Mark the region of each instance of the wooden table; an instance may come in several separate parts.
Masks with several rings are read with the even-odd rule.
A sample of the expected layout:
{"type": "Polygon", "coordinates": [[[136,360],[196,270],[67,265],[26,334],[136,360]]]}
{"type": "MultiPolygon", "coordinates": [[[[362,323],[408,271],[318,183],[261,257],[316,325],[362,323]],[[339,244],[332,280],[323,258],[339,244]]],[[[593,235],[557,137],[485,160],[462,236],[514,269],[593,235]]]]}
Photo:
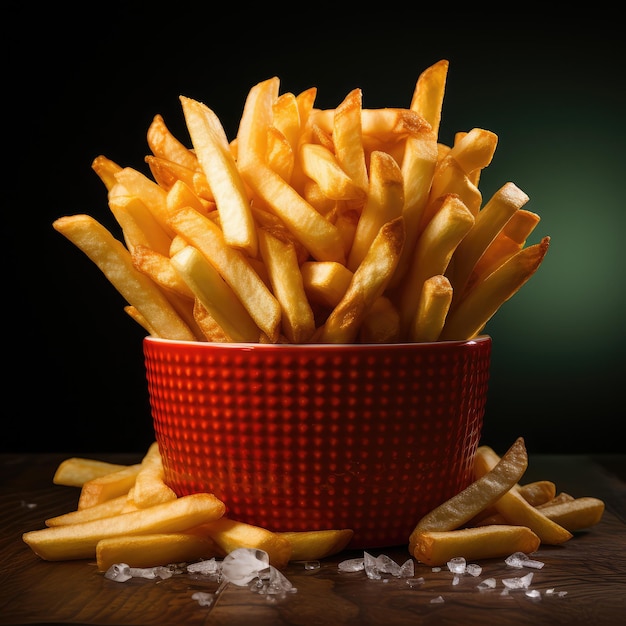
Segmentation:
{"type": "MultiPolygon", "coordinates": [[[[532,587],[542,593],[534,599],[517,590],[503,596],[501,578],[522,575],[527,571],[508,568],[501,559],[482,561],[483,573],[477,578],[464,574],[456,586],[448,569],[437,572],[417,563],[415,577],[424,577],[424,583],[411,585],[405,579],[369,580],[363,572],[341,573],[336,565],[344,559],[363,556],[362,552],[346,552],[321,562],[319,569],[309,570],[294,562],[284,572],[298,592],[282,599],[259,595],[241,587],[228,586],[211,608],[204,607],[190,597],[196,591],[215,591],[217,584],[184,573],[161,581],[135,579],[122,584],[105,579],[92,561],[46,562],[37,558],[21,540],[22,532],[42,528],[44,519],[76,508],[78,489],[52,485],[52,476],[60,460],[77,454],[2,454],[0,458],[0,624],[65,624],[120,625],[174,624],[338,626],[444,624],[602,625],[613,626],[626,623],[626,455],[592,456],[532,455],[524,481],[547,479],[555,482],[558,490],[576,496],[591,495],[605,500],[607,510],[601,522],[560,547],[542,547],[533,557],[546,563],[542,569],[535,570],[532,587]],[[476,585],[487,577],[495,577],[499,585],[491,591],[478,591],[476,585]]],[[[374,556],[383,553],[402,564],[408,557],[406,545],[373,552],[374,556]]],[[[119,463],[138,462],[139,455],[88,455],[119,463]]]]}

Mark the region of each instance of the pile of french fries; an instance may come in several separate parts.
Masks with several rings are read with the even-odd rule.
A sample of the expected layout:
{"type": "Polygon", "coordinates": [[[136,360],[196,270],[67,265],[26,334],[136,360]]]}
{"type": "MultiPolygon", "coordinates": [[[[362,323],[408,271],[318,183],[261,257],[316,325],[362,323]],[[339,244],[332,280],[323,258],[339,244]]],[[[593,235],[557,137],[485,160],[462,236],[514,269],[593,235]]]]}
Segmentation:
{"type": "Polygon", "coordinates": [[[478,181],[494,155],[498,136],[480,127],[457,133],[452,146],[441,144],[438,138],[449,61],[441,60],[420,73],[408,108],[364,109],[361,89],[353,89],[335,109],[315,108],[316,89],[280,94],[277,76],[254,85],[248,93],[236,137],[229,141],[217,115],[203,103],[181,95],[180,100],[191,145],[173,135],[160,114],[155,116],[147,132],[149,175],[98,155],[91,165],[108,190],[108,204],[123,233],[123,243],[95,219],[85,214],[60,217],[52,224],[94,262],[128,303],[124,310],[151,335],[176,340],[271,343],[388,343],[470,339],[482,332],[489,319],[537,270],[549,249],[549,236],[530,246],[526,243],[540,216],[523,208],[530,198],[512,182],[507,182],[484,203],[478,181]]]}
{"type": "MultiPolygon", "coordinates": [[[[224,556],[236,548],[254,548],[266,551],[272,565],[282,570],[291,561],[319,560],[340,552],[348,546],[354,534],[353,529],[336,529],[313,531],[276,532],[228,518],[225,504],[211,494],[202,493],[179,497],[165,484],[162,462],[157,443],[153,443],[140,463],[126,467],[80,457],[70,457],[59,465],[53,479],[54,484],[81,487],[77,510],[45,520],[46,528],[23,533],[23,541],[43,560],[95,559],[99,571],[105,571],[114,564],[125,563],[133,567],[152,567],[224,556]]],[[[430,566],[443,565],[458,555],[474,560],[507,556],[519,551],[529,554],[535,552],[541,544],[556,545],[569,541],[575,531],[591,527],[602,519],[604,502],[594,497],[574,497],[563,492],[557,493],[555,483],[545,480],[522,485],[518,483],[529,463],[524,440],[520,437],[501,458],[487,445],[478,448],[474,466],[475,480],[465,489],[423,517],[408,538],[410,554],[418,561],[430,566]]]]}

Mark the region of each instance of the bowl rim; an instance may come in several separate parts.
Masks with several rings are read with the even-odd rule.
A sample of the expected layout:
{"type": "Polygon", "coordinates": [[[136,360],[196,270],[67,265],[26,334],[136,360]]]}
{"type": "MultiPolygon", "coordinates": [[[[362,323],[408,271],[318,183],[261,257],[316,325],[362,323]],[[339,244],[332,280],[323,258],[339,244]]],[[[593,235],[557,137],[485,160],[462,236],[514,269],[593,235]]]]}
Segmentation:
{"type": "Polygon", "coordinates": [[[491,336],[487,334],[480,334],[473,338],[464,340],[446,340],[431,342],[366,343],[337,344],[331,343],[312,343],[308,344],[294,343],[258,343],[236,342],[219,342],[184,340],[162,338],[149,335],[145,336],[143,340],[144,344],[162,344],[174,347],[200,349],[209,348],[214,349],[267,351],[272,350],[283,350],[316,351],[325,350],[330,351],[351,350],[358,351],[414,349],[419,350],[469,346],[485,343],[492,342],[491,336]]]}

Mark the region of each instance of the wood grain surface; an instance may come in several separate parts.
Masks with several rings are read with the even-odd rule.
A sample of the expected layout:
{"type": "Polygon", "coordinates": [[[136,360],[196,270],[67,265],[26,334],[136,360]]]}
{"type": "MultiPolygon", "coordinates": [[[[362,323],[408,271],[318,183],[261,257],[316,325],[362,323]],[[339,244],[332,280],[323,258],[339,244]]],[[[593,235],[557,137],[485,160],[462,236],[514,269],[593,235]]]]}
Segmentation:
{"type": "MultiPolygon", "coordinates": [[[[455,585],[447,568],[437,572],[416,562],[415,577],[424,577],[423,583],[403,579],[369,580],[363,572],[340,573],[337,564],[344,559],[362,556],[362,552],[347,552],[321,561],[319,569],[307,570],[302,563],[291,563],[284,573],[298,591],[283,598],[261,595],[229,584],[212,607],[202,607],[191,596],[196,591],[214,592],[218,584],[198,575],[179,574],[165,580],[133,579],[125,583],[110,582],[90,561],[44,562],[20,540],[23,532],[44,527],[44,519],[76,508],[78,489],[52,485],[53,472],[63,458],[82,455],[74,454],[0,455],[0,624],[171,625],[329,625],[340,626],[432,624],[562,625],[616,625],[625,623],[626,609],[626,455],[596,456],[532,455],[524,481],[543,479],[555,481],[558,490],[577,496],[601,497],[606,503],[605,515],[599,525],[578,534],[563,546],[542,547],[532,557],[545,563],[544,568],[534,571],[532,586],[541,596],[533,599],[519,589],[503,595],[502,578],[522,575],[532,570],[513,570],[499,558],[478,563],[484,568],[479,578],[464,574],[455,585]],[[477,584],[488,577],[497,579],[497,588],[480,592],[477,584]]],[[[373,555],[385,553],[401,564],[409,558],[406,545],[371,551],[373,555]]],[[[141,454],[90,456],[120,463],[139,462],[141,454]]]]}

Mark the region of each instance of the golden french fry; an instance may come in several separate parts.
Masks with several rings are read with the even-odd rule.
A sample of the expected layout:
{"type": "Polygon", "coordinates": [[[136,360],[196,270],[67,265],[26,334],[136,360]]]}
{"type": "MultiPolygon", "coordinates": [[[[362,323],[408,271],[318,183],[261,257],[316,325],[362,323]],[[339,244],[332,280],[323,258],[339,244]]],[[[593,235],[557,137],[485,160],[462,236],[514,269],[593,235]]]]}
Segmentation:
{"type": "Polygon", "coordinates": [[[294,167],[295,159],[291,145],[284,135],[274,127],[268,128],[268,140],[267,155],[266,155],[268,166],[282,178],[286,182],[290,183],[294,167]]]}
{"type": "Polygon", "coordinates": [[[365,200],[366,192],[354,182],[342,168],[333,152],[321,144],[306,143],[301,146],[299,152],[303,172],[318,184],[324,196],[333,200],[365,200]]]}
{"type": "Polygon", "coordinates": [[[442,275],[436,275],[424,281],[421,291],[416,314],[410,329],[409,340],[415,342],[433,342],[438,340],[451,304],[453,295],[452,287],[448,279],[442,275]]]}
{"type": "Polygon", "coordinates": [[[202,532],[206,533],[218,546],[226,554],[237,548],[253,548],[266,551],[269,556],[270,564],[279,569],[286,567],[292,555],[292,545],[289,539],[281,534],[270,531],[264,528],[238,521],[225,517],[221,517],[203,525],[202,532]]]}
{"type": "MultiPolygon", "coordinates": [[[[530,504],[520,493],[517,485],[512,485],[510,489],[500,497],[497,501],[492,503],[497,510],[504,518],[508,524],[527,526],[539,537],[542,543],[550,545],[560,544],[570,539],[572,535],[568,530],[550,519],[538,509],[530,504]]],[[[488,446],[483,445],[478,448],[475,458],[474,471],[476,479],[480,480],[495,468],[502,459],[488,446]]]]}
{"type": "Polygon", "coordinates": [[[185,184],[182,180],[177,180],[167,193],[166,205],[170,214],[174,214],[179,209],[185,207],[190,207],[202,214],[208,215],[211,210],[216,210],[214,203],[208,200],[203,196],[199,195],[193,186],[185,184]]]}
{"type": "Polygon", "coordinates": [[[449,60],[442,59],[424,70],[418,77],[410,105],[411,109],[419,114],[431,125],[433,132],[437,135],[439,131],[447,76],[449,65],[449,60]]]}
{"type": "Polygon", "coordinates": [[[485,129],[475,128],[456,140],[448,155],[456,161],[465,173],[469,175],[478,170],[486,168],[491,162],[497,146],[498,136],[494,133],[485,129]]]}
{"type": "Polygon", "coordinates": [[[117,183],[115,176],[117,172],[121,171],[122,167],[110,159],[109,159],[103,155],[98,155],[92,162],[92,168],[104,184],[107,190],[110,191],[113,186],[117,183]]]}
{"type": "Polygon", "coordinates": [[[49,518],[45,521],[46,526],[56,526],[80,523],[114,516],[123,512],[128,498],[128,494],[123,494],[116,497],[105,500],[97,504],[80,509],[75,510],[55,517],[49,518]]]}
{"type": "Polygon", "coordinates": [[[226,337],[235,342],[258,342],[260,334],[259,328],[231,286],[227,284],[214,266],[193,246],[187,246],[171,257],[171,263],[212,318],[219,326],[226,337]]]}
{"type": "Polygon", "coordinates": [[[188,208],[182,208],[169,220],[172,227],[201,253],[215,268],[233,291],[256,324],[268,337],[271,341],[277,340],[281,321],[281,308],[279,302],[254,270],[241,251],[230,246],[226,242],[220,228],[209,219],[188,208]]]}
{"type": "Polygon", "coordinates": [[[307,298],[294,245],[289,241],[283,241],[266,230],[261,228],[258,233],[260,254],[267,268],[274,295],[279,301],[282,311],[282,331],[290,343],[307,343],[315,331],[315,323],[313,311],[307,298]]]}
{"type": "Polygon", "coordinates": [[[125,188],[129,195],[140,198],[152,214],[161,227],[170,238],[173,236],[173,232],[167,222],[169,215],[167,204],[167,192],[157,184],[142,173],[133,168],[125,167],[115,175],[116,181],[125,188]]]}
{"type": "Polygon", "coordinates": [[[419,561],[431,566],[439,566],[444,565],[454,557],[462,556],[469,560],[476,560],[508,556],[518,551],[527,554],[535,552],[540,547],[540,538],[528,527],[502,524],[447,531],[421,531],[415,534],[411,554],[419,561]]]}
{"type": "Polygon", "coordinates": [[[135,307],[131,305],[125,305],[123,311],[133,320],[140,326],[150,335],[156,337],[160,336],[155,330],[135,307]]]}
{"type": "Polygon", "coordinates": [[[222,231],[227,244],[244,251],[251,256],[255,256],[258,248],[257,234],[246,189],[229,146],[225,132],[216,114],[205,105],[192,99],[180,96],[186,122],[195,150],[196,155],[213,194],[219,212],[222,231]]]}
{"type": "MultiPolygon", "coordinates": [[[[541,480],[521,485],[517,485],[520,495],[532,505],[541,508],[542,504],[549,503],[554,500],[556,492],[556,486],[553,482],[545,480],[541,480]]],[[[485,525],[499,523],[506,523],[505,519],[500,515],[495,507],[491,506],[484,509],[474,518],[468,522],[468,526],[485,525]]]]}
{"type": "Polygon", "coordinates": [[[208,311],[197,298],[195,299],[193,313],[199,328],[201,329],[204,339],[208,341],[217,342],[227,342],[231,341],[229,337],[208,311]]]}
{"type": "Polygon", "coordinates": [[[333,143],[338,163],[355,185],[366,194],[368,190],[368,174],[363,146],[361,124],[362,92],[358,88],[351,91],[335,110],[333,124],[333,143]]]}
{"type": "Polygon", "coordinates": [[[352,343],[358,335],[359,326],[376,299],[381,296],[387,286],[396,267],[404,244],[405,234],[404,221],[402,217],[398,217],[383,225],[373,241],[369,251],[355,272],[348,288],[342,299],[330,314],[321,330],[319,341],[323,343],[352,343]]]}
{"type": "Polygon", "coordinates": [[[441,206],[421,235],[413,252],[408,271],[403,280],[400,301],[401,331],[405,337],[409,337],[409,333],[414,325],[421,294],[425,281],[431,277],[444,274],[456,249],[474,225],[474,217],[458,196],[447,195],[442,198],[441,206]]]}
{"type": "MultiPolygon", "coordinates": [[[[569,502],[575,499],[573,496],[565,492],[561,492],[557,495],[555,494],[552,498],[539,504],[534,504],[540,509],[551,506],[555,504],[560,504],[564,502],[569,502]]],[[[521,488],[520,489],[520,494],[524,495],[521,488]]]]}
{"type": "Polygon", "coordinates": [[[472,288],[457,305],[454,300],[439,340],[462,340],[474,338],[483,328],[504,302],[511,298],[530,278],[537,270],[542,262],[548,250],[550,238],[545,236],[541,242],[522,249],[472,288]]]}
{"type": "Polygon", "coordinates": [[[528,458],[524,440],[520,436],[496,464],[492,465],[489,471],[481,474],[466,488],[431,511],[419,521],[409,537],[409,552],[414,552],[418,534],[424,531],[449,531],[457,529],[470,520],[485,508],[494,504],[516,484],[526,470],[528,463],[528,458]]]}
{"type": "Polygon", "coordinates": [[[166,125],[164,119],[161,115],[157,114],[154,117],[147,131],[147,139],[148,145],[154,155],[161,158],[177,164],[191,171],[198,169],[199,165],[197,156],[176,138],[170,131],[166,125]]]}
{"type": "Polygon", "coordinates": [[[551,501],[556,495],[556,486],[554,482],[546,480],[540,480],[529,483],[518,485],[519,492],[532,506],[541,506],[541,505],[551,501]]]}
{"type": "Polygon", "coordinates": [[[359,341],[362,343],[381,344],[386,343],[395,343],[399,341],[400,333],[400,316],[397,308],[389,298],[384,296],[380,296],[374,302],[363,318],[359,333],[359,341]]]}
{"type": "Polygon", "coordinates": [[[502,229],[514,213],[524,205],[529,199],[527,195],[513,183],[505,183],[491,198],[476,216],[474,226],[459,245],[455,253],[455,263],[452,281],[455,292],[460,297],[463,293],[467,281],[475,265],[488,246],[502,229]]]}
{"type": "Polygon", "coordinates": [[[66,486],[81,487],[85,482],[126,468],[126,465],[107,462],[95,459],[78,457],[71,457],[62,461],[58,466],[53,477],[53,484],[66,486]]]}
{"type": "Polygon", "coordinates": [[[184,496],[172,501],[120,515],[74,524],[50,527],[24,533],[21,538],[40,558],[51,561],[94,558],[96,554],[96,546],[99,541],[110,537],[184,531],[221,517],[225,511],[225,504],[212,494],[201,493],[184,496]]]}
{"type": "Polygon", "coordinates": [[[296,151],[298,146],[301,130],[301,120],[297,97],[292,93],[285,93],[278,96],[274,101],[272,105],[272,123],[274,128],[284,137],[291,149],[292,156],[296,151]]]}
{"type": "Polygon", "coordinates": [[[137,476],[141,468],[141,464],[137,463],[111,473],[94,478],[83,483],[80,494],[77,508],[82,509],[87,508],[128,493],[129,489],[134,485],[137,476]]]}
{"type": "Polygon", "coordinates": [[[180,296],[193,300],[194,293],[181,277],[172,264],[170,257],[161,254],[148,247],[142,245],[138,245],[133,248],[131,255],[134,266],[139,270],[150,277],[159,285],[164,289],[180,296]]]}
{"type": "Polygon", "coordinates": [[[140,469],[136,476],[134,484],[132,488],[132,501],[138,508],[146,508],[176,499],[177,495],[165,482],[164,475],[164,470],[157,442],[153,442],[144,456],[142,460],[140,469]]]}
{"type": "Polygon", "coordinates": [[[136,246],[143,246],[151,249],[166,256],[171,242],[171,237],[162,227],[142,200],[136,196],[129,195],[126,188],[117,182],[109,192],[109,208],[122,229],[126,246],[131,253],[136,246]]]}
{"type": "Polygon", "coordinates": [[[237,160],[240,170],[244,170],[258,162],[264,162],[267,151],[267,131],[273,124],[273,107],[279,95],[280,80],[275,76],[253,86],[249,91],[245,102],[237,134],[237,160]]]}
{"type": "Polygon", "coordinates": [[[86,254],[97,266],[125,299],[138,310],[160,337],[183,340],[194,340],[195,336],[153,281],[133,266],[130,253],[104,226],[88,215],[79,214],[59,218],[53,222],[53,227],[67,238],[86,254]]]}
{"type": "Polygon", "coordinates": [[[360,214],[349,255],[347,265],[348,269],[354,272],[365,256],[381,227],[386,223],[402,215],[404,203],[404,188],[402,174],[394,159],[384,152],[375,151],[370,156],[370,174],[367,200],[360,214]]]}
{"type": "Polygon", "coordinates": [[[300,266],[305,291],[310,301],[333,309],[345,294],[354,274],[345,265],[335,262],[329,262],[307,261],[300,266]]]}
{"type": "Polygon", "coordinates": [[[564,528],[571,533],[591,527],[600,522],[603,516],[605,508],[604,502],[598,498],[590,497],[580,497],[553,503],[547,503],[539,507],[540,512],[553,522],[564,528]]]}
{"type": "Polygon", "coordinates": [[[410,264],[411,256],[419,234],[424,212],[427,205],[436,167],[438,153],[436,135],[429,124],[422,118],[416,114],[419,124],[415,133],[407,137],[402,160],[401,170],[404,183],[404,199],[403,216],[405,220],[407,236],[405,246],[394,277],[390,286],[396,287],[400,284],[410,264]]]}
{"type": "Polygon", "coordinates": [[[98,541],[96,545],[96,563],[99,571],[107,571],[113,564],[124,563],[132,567],[145,568],[161,566],[173,563],[193,562],[199,559],[205,559],[224,556],[213,540],[208,537],[191,531],[184,532],[112,537],[98,541]]]}
{"type": "Polygon", "coordinates": [[[297,561],[318,560],[339,553],[347,547],[354,535],[354,531],[350,529],[332,529],[328,530],[282,532],[277,534],[288,539],[292,547],[292,551],[290,560],[297,561]]]}

